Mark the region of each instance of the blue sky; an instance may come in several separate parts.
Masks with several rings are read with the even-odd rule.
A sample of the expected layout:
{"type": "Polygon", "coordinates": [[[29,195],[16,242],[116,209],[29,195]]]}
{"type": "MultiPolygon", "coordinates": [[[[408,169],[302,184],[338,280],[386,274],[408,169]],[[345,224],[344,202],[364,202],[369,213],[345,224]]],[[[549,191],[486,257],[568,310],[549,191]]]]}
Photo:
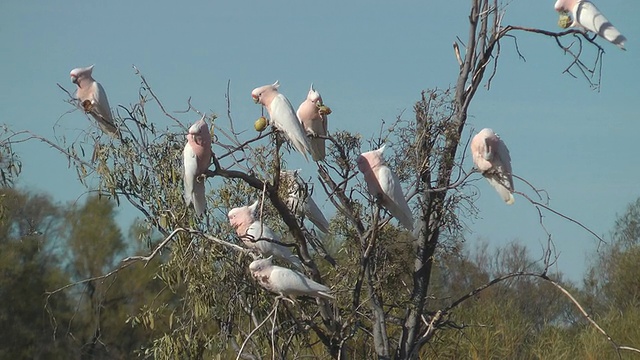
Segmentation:
{"type": "MultiPolygon", "coordinates": [[[[434,87],[445,88],[456,82],[458,70],[451,45],[457,35],[466,40],[468,1],[341,2],[213,1],[88,1],[42,2],[26,0],[0,2],[0,43],[2,47],[0,74],[0,121],[15,130],[27,129],[50,138],[57,122],[56,133],[73,137],[91,124],[79,111],[64,115],[70,108],[56,82],[73,89],[67,73],[74,67],[96,64],[94,75],[105,87],[112,105],[136,103],[139,81],[132,69],[133,63],[141,70],[169,110],[185,110],[188,97],[199,110],[225,115],[227,80],[231,81],[232,113],[237,122],[251,128],[261,109],[250,100],[251,89],[280,79],[282,91],[297,107],[312,81],[333,111],[329,125],[371,136],[383,118],[390,122],[403,111],[408,119],[421,90],[434,87]]],[[[527,61],[519,61],[511,41],[504,41],[498,71],[490,90],[480,89],[470,109],[469,129],[490,127],[500,134],[511,151],[514,172],[550,193],[552,207],[586,224],[598,234],[607,234],[617,214],[640,195],[640,171],[636,158],[640,118],[635,102],[640,94],[637,41],[640,37],[640,25],[631,15],[640,13],[640,2],[629,0],[600,1],[596,4],[629,40],[626,53],[599,39],[605,51],[601,92],[593,92],[583,79],[574,79],[561,73],[570,61],[550,38],[519,33],[518,44],[527,61]]],[[[512,207],[505,206],[485,181],[478,182],[480,219],[467,222],[469,246],[484,238],[496,247],[515,240],[526,244],[537,257],[546,238],[535,209],[519,196],[512,207]]],[[[32,143],[15,146],[25,165],[19,183],[21,187],[49,192],[60,202],[81,199],[85,191],[63,157],[41,144],[32,143]]],[[[579,280],[598,241],[575,225],[549,213],[544,222],[553,235],[559,253],[558,268],[572,279],[579,280]]],[[[512,0],[503,23],[558,31],[554,0],[534,1],[512,0]]],[[[135,213],[125,208],[120,211],[120,221],[126,225],[135,213]]],[[[197,120],[191,115],[177,115],[185,124],[197,120]]],[[[169,125],[168,121],[156,113],[158,124],[169,125]]],[[[525,185],[516,181],[516,188],[525,189],[525,185]]]]}

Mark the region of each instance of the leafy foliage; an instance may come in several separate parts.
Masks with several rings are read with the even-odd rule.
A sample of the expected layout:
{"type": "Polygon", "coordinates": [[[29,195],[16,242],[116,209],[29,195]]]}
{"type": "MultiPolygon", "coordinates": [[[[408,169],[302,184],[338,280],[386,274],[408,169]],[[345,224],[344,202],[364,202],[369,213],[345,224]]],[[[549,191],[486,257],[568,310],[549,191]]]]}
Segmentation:
{"type": "MultiPolygon", "coordinates": [[[[45,308],[55,331],[64,323],[62,347],[77,356],[94,358],[127,357],[134,353],[145,358],[169,359],[240,358],[346,358],[415,359],[421,357],[522,358],[612,355],[624,348],[607,346],[602,329],[585,320],[571,292],[598,311],[603,324],[622,324],[621,341],[638,342],[636,331],[613,311],[623,308],[635,317],[637,279],[628,275],[638,261],[636,212],[631,211],[616,231],[617,244],[602,258],[620,260],[592,272],[586,292],[562,282],[562,274],[550,274],[552,260],[532,261],[524,247],[515,245],[490,253],[485,246],[466,253],[462,236],[466,221],[477,215],[471,176],[476,172],[465,168],[465,131],[469,105],[492,64],[494,77],[501,40],[515,31],[535,32],[554,37],[561,48],[575,60],[568,68],[585,69],[573,46],[564,47],[559,38],[569,35],[584,36],[575,30],[558,33],[501,25],[504,5],[484,0],[471,0],[466,54],[457,53],[460,69],[454,88],[424,91],[417,100],[412,120],[398,119],[373,138],[334,129],[326,138],[328,153],[326,161],[317,163],[317,175],[304,174],[309,194],[322,194],[338,211],[331,221],[330,234],[320,235],[286,206],[287,183],[279,175],[287,166],[288,144],[279,131],[261,131],[252,137],[234,122],[229,109],[225,123],[214,115],[205,117],[213,134],[215,152],[210,169],[199,180],[207,182],[209,211],[200,218],[183,201],[180,165],[187,125],[166,110],[142,74],[138,100],[130,106],[119,106],[116,121],[122,135],[108,141],[89,133],[69,143],[64,136],[55,141],[32,136],[64,154],[76,169],[80,182],[97,193],[80,206],[72,205],[64,211],[50,206],[28,207],[30,216],[3,221],[10,265],[6,272],[19,278],[37,266],[52,266],[37,257],[43,248],[64,264],[54,268],[55,278],[43,278],[26,291],[47,292],[45,308]],[[291,247],[305,265],[305,275],[332,288],[336,301],[302,299],[289,303],[268,293],[251,277],[246,267],[256,255],[244,248],[225,217],[230,209],[251,203],[262,199],[258,217],[282,236],[280,243],[291,247]],[[393,145],[393,153],[386,156],[388,165],[397,173],[416,218],[415,233],[396,226],[395,221],[368,192],[355,166],[357,155],[383,143],[393,145]],[[115,206],[126,200],[143,216],[130,232],[139,242],[128,243],[113,220],[115,206]],[[37,247],[35,232],[46,219],[54,219],[51,233],[63,247],[37,247]],[[605,292],[612,305],[607,307],[593,294],[605,292]],[[123,258],[128,251],[149,254],[123,258]]],[[[32,304],[15,312],[23,319],[33,319],[32,304]]],[[[24,329],[20,339],[34,343],[34,335],[24,329]]],[[[185,117],[202,115],[190,105],[185,117]]]]}

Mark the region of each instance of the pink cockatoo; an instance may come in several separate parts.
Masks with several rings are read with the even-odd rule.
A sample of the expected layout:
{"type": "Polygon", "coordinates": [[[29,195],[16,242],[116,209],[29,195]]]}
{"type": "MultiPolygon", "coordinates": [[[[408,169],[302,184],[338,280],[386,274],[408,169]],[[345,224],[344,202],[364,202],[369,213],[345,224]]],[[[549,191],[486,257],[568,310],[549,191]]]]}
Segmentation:
{"type": "Polygon", "coordinates": [[[473,159],[475,166],[495,189],[504,201],[509,205],[513,204],[515,200],[513,196],[514,187],[512,175],[511,160],[509,151],[504,143],[496,133],[491,129],[485,128],[473,137],[470,146],[473,159]]]}
{"type": "Polygon", "coordinates": [[[188,129],[187,140],[183,153],[184,169],[184,198],[187,205],[193,203],[195,211],[198,216],[202,214],[206,208],[205,187],[204,180],[200,176],[208,170],[211,160],[212,152],[211,147],[212,141],[211,134],[203,116],[188,129]]]}
{"type": "MultiPolygon", "coordinates": [[[[297,111],[297,115],[305,130],[308,134],[326,136],[327,134],[327,115],[324,110],[322,98],[318,91],[314,90],[312,83],[306,99],[301,103],[297,111]]],[[[310,139],[309,138],[310,152],[314,161],[320,161],[324,160],[326,154],[325,147],[325,139],[315,137],[310,139]]]]}
{"type": "Polygon", "coordinates": [[[558,0],[555,4],[555,10],[564,13],[570,13],[573,21],[569,26],[574,27],[580,27],[593,32],[622,49],[625,50],[624,45],[626,39],[607,19],[592,2],[585,0],[558,0]]]}
{"type": "Polygon", "coordinates": [[[236,229],[236,233],[247,248],[254,250],[260,253],[264,256],[274,256],[279,259],[289,263],[302,270],[303,268],[301,261],[292,253],[289,247],[281,245],[272,241],[280,242],[280,238],[264,223],[255,219],[254,214],[257,208],[259,202],[257,201],[250,206],[246,206],[235,208],[229,211],[228,216],[230,224],[236,229]]]}
{"type": "Polygon", "coordinates": [[[249,265],[249,269],[252,275],[261,286],[271,292],[276,293],[282,296],[294,299],[298,296],[305,296],[329,300],[335,300],[334,296],[330,294],[331,290],[326,286],[316,282],[308,278],[304,275],[296,271],[286,268],[278,266],[272,264],[271,257],[270,258],[255,260],[249,265]]]}
{"type": "Polygon", "coordinates": [[[89,113],[95,119],[102,130],[111,136],[117,137],[119,133],[115,125],[105,90],[102,85],[92,78],[92,72],[94,65],[83,68],[75,68],[70,73],[71,81],[77,85],[77,90],[76,95],[86,113],[89,113]]]}
{"type": "Polygon", "coordinates": [[[413,230],[414,226],[414,221],[412,213],[403,194],[400,181],[397,176],[386,164],[382,155],[385,147],[384,145],[379,149],[363,153],[356,159],[359,170],[363,173],[370,194],[374,196],[379,203],[390,212],[392,216],[398,220],[402,226],[409,230],[413,230]]]}
{"type": "Polygon", "coordinates": [[[278,93],[279,83],[277,80],[274,84],[262,86],[257,88],[252,91],[252,97],[254,102],[262,104],[267,110],[269,114],[271,124],[285,134],[295,149],[303,155],[308,162],[307,153],[311,154],[309,142],[304,130],[289,100],[282,94],[278,93]]]}
{"type": "Polygon", "coordinates": [[[309,193],[307,193],[306,187],[299,175],[300,170],[281,170],[281,176],[287,188],[287,197],[285,201],[292,213],[299,217],[305,217],[310,221],[323,233],[328,233],[329,223],[309,193]]]}

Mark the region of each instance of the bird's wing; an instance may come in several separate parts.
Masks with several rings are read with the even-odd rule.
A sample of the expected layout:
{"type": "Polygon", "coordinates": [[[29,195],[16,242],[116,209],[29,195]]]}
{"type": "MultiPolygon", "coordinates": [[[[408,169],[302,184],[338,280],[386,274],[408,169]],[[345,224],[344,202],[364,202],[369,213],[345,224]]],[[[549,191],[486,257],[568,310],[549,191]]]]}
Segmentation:
{"type": "Polygon", "coordinates": [[[297,150],[307,159],[307,154],[309,151],[309,144],[304,130],[289,100],[282,94],[278,94],[272,101],[270,105],[270,117],[276,127],[283,132],[297,150]]]}
{"type": "Polygon", "coordinates": [[[377,172],[377,177],[384,195],[383,204],[389,211],[403,226],[409,230],[413,230],[414,222],[412,213],[404,196],[400,181],[395,173],[390,168],[385,165],[381,165],[377,172]]]}
{"type": "Polygon", "coordinates": [[[290,269],[274,266],[269,279],[272,284],[284,295],[304,295],[312,297],[320,297],[333,299],[329,288],[310,279],[298,272],[290,269]]]}
{"type": "Polygon", "coordinates": [[[574,17],[574,21],[586,29],[595,33],[624,50],[624,45],[626,39],[599,10],[594,4],[588,1],[581,1],[575,5],[572,12],[574,17]]]}
{"type": "Polygon", "coordinates": [[[509,205],[513,204],[515,202],[515,198],[514,198],[511,190],[510,190],[505,186],[509,185],[505,182],[505,177],[500,174],[501,173],[495,172],[491,172],[483,174],[487,180],[498,193],[505,203],[509,205]]]}
{"type": "Polygon", "coordinates": [[[514,189],[512,173],[511,159],[509,151],[505,143],[499,138],[495,151],[496,158],[497,162],[498,171],[503,179],[504,185],[506,187],[513,192],[514,189]]]}
{"type": "Polygon", "coordinates": [[[290,263],[300,269],[304,269],[300,260],[292,252],[289,247],[285,246],[267,240],[274,240],[279,242],[280,238],[265,224],[260,221],[256,221],[249,226],[249,228],[246,234],[251,236],[256,241],[254,242],[250,239],[245,240],[248,246],[255,249],[265,256],[273,256],[279,259],[290,263]],[[267,239],[265,240],[256,240],[258,239],[267,239]]]}
{"type": "Polygon", "coordinates": [[[494,155],[491,161],[492,166],[491,169],[483,174],[488,181],[495,189],[503,200],[508,204],[513,204],[515,200],[512,194],[514,189],[510,153],[505,143],[498,137],[497,137],[493,144],[493,151],[494,155]]]}
{"type": "Polygon", "coordinates": [[[195,152],[189,143],[187,143],[183,151],[183,155],[184,175],[183,179],[184,189],[184,199],[187,206],[191,203],[193,203],[197,215],[201,215],[204,211],[206,207],[206,203],[204,182],[197,182],[198,168],[198,164],[195,152]]]}
{"type": "Polygon", "coordinates": [[[106,93],[104,89],[100,83],[94,82],[92,86],[93,88],[93,100],[95,101],[94,108],[91,114],[95,118],[102,130],[112,135],[117,134],[117,129],[114,123],[110,107],[106,93]]]}
{"type": "Polygon", "coordinates": [[[328,227],[329,229],[329,224],[327,220],[311,196],[308,196],[306,200],[305,213],[308,219],[321,231],[325,234],[329,232],[328,227]]]}

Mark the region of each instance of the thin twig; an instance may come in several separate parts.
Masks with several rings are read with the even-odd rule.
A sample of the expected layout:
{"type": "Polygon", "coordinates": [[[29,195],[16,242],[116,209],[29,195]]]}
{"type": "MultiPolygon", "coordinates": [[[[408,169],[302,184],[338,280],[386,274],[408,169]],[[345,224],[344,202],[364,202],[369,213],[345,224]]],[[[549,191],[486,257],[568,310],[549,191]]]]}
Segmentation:
{"type": "Polygon", "coordinates": [[[276,297],[273,309],[258,326],[252,330],[242,344],[238,353],[236,360],[239,360],[244,348],[246,345],[248,341],[257,330],[261,327],[270,319],[271,315],[277,311],[277,309],[280,299],[276,297]]]}

